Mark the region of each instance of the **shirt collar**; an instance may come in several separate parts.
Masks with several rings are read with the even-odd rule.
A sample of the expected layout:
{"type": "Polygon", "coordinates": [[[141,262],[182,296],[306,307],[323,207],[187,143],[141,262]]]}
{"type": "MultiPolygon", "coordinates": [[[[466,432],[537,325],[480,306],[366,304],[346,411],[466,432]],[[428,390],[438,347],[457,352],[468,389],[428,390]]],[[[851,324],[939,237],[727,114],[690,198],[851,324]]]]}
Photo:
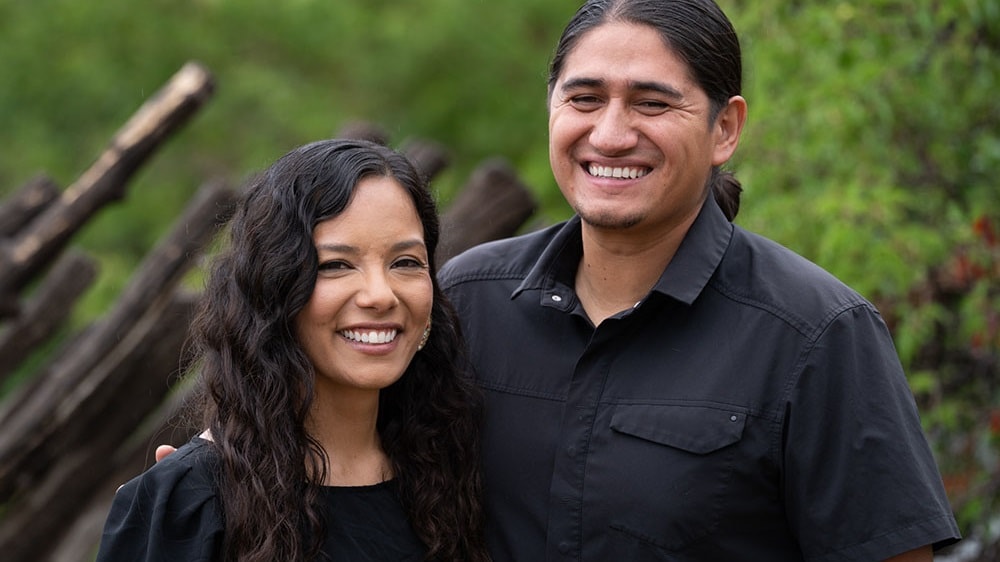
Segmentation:
{"type": "Polygon", "coordinates": [[[512,294],[510,298],[514,298],[526,290],[550,289],[558,282],[571,289],[575,283],[575,275],[583,253],[581,219],[576,214],[558,229],[525,278],[512,294]]]}
{"type": "Polygon", "coordinates": [[[702,291],[720,264],[732,238],[734,227],[727,219],[713,197],[709,196],[695,221],[689,229],[677,251],[658,281],[654,286],[653,290],[690,305],[702,291]]]}
{"type": "MultiPolygon", "coordinates": [[[[676,253],[652,290],[690,305],[703,290],[720,263],[731,240],[734,227],[726,218],[713,197],[708,197],[699,214],[682,241],[676,253]]],[[[574,286],[575,274],[583,254],[580,217],[574,216],[557,231],[523,281],[512,293],[511,298],[515,298],[525,290],[553,290],[558,283],[570,289],[574,286]]]]}

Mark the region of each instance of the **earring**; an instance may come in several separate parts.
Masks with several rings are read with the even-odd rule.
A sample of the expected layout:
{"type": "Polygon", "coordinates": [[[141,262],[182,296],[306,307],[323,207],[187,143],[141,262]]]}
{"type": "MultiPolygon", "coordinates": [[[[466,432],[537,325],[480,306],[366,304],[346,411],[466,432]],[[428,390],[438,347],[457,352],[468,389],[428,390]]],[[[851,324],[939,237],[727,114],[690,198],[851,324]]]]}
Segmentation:
{"type": "Polygon", "coordinates": [[[417,348],[417,352],[423,349],[428,341],[431,330],[431,325],[429,321],[423,333],[417,348]]]}

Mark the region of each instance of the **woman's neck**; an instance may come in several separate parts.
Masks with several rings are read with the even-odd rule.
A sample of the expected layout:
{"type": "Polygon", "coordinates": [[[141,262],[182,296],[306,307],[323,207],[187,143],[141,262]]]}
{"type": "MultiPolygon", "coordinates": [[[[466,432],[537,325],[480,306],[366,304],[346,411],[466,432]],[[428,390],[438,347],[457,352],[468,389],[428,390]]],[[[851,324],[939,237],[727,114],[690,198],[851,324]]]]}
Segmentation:
{"type": "Polygon", "coordinates": [[[323,484],[329,486],[361,486],[377,484],[393,477],[390,460],[382,448],[377,429],[378,405],[378,395],[367,398],[351,397],[338,400],[321,397],[323,393],[317,393],[307,428],[310,434],[319,444],[326,455],[327,471],[323,484]]]}

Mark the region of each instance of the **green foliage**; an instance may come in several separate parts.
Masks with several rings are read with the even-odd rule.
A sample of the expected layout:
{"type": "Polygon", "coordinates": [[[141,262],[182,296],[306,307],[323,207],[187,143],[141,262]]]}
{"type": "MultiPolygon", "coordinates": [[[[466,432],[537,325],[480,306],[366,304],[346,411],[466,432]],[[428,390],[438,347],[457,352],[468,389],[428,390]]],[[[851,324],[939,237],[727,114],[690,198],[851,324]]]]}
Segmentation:
{"type": "Polygon", "coordinates": [[[957,509],[966,528],[998,508],[996,482],[1000,460],[997,418],[1000,346],[1000,246],[997,241],[1000,207],[995,171],[1000,165],[1000,107],[994,97],[1000,86],[1000,11],[995,1],[883,0],[864,4],[841,2],[763,2],[730,10],[738,28],[742,28],[749,70],[747,88],[751,119],[736,163],[746,189],[740,223],[778,240],[824,266],[877,303],[890,324],[957,509]]]}
{"type": "MultiPolygon", "coordinates": [[[[415,136],[435,140],[452,149],[453,165],[434,185],[446,203],[479,161],[498,154],[510,160],[543,203],[542,220],[555,220],[568,214],[548,168],[545,103],[546,64],[559,33],[579,1],[375,0],[169,0],[80,2],[73,0],[9,0],[0,3],[0,64],[5,76],[0,82],[0,196],[44,170],[65,186],[87,168],[121,124],[187,60],[200,60],[215,74],[219,89],[205,109],[136,176],[125,201],[102,214],[78,241],[101,261],[104,273],[78,313],[80,322],[99,314],[118,293],[138,260],[166,230],[198,185],[219,175],[235,183],[295,145],[331,135],[348,122],[362,119],[386,126],[397,145],[415,136]]],[[[869,2],[761,0],[751,3],[721,0],[743,39],[750,120],[733,164],[746,189],[738,222],[794,249],[833,272],[878,305],[890,325],[965,529],[997,507],[997,491],[985,485],[998,475],[1000,316],[1000,201],[995,175],[1000,163],[1000,5],[994,0],[873,0],[869,2]]]]}

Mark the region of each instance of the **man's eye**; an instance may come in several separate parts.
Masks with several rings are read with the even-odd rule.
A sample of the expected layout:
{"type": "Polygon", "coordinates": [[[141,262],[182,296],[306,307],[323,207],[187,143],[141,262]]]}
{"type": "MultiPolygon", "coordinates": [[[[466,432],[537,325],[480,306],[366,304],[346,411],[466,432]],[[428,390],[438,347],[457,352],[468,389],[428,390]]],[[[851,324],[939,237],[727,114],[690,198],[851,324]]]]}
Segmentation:
{"type": "Polygon", "coordinates": [[[635,104],[638,111],[648,115],[653,115],[662,113],[667,111],[672,107],[668,103],[657,100],[645,100],[635,104]]]}
{"type": "Polygon", "coordinates": [[[582,109],[586,109],[593,108],[599,105],[601,101],[599,97],[592,95],[576,95],[569,98],[569,102],[575,107],[582,109]]]}

